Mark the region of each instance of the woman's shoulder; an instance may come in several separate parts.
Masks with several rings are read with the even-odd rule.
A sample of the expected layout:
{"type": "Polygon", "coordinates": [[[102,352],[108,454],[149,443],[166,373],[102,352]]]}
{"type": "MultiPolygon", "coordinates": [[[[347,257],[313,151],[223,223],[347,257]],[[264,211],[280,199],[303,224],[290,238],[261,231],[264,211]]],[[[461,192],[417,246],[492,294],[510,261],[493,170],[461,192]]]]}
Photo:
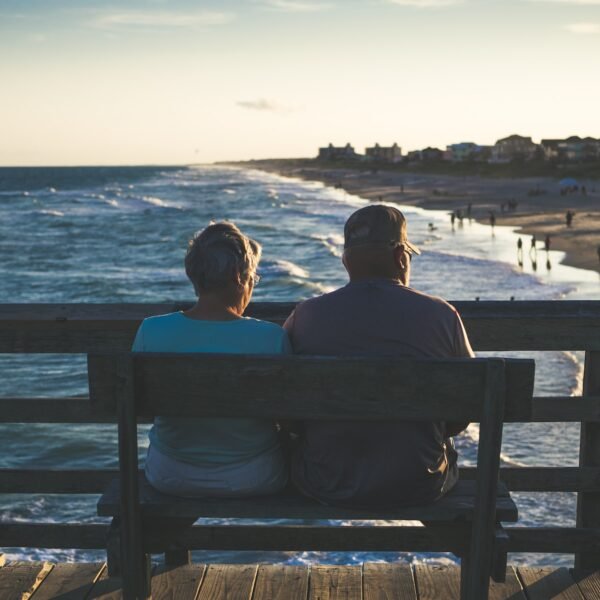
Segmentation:
{"type": "Polygon", "coordinates": [[[268,321],[261,320],[250,317],[244,317],[242,320],[244,324],[247,328],[255,330],[262,333],[282,336],[285,332],[281,326],[275,323],[268,321]]]}

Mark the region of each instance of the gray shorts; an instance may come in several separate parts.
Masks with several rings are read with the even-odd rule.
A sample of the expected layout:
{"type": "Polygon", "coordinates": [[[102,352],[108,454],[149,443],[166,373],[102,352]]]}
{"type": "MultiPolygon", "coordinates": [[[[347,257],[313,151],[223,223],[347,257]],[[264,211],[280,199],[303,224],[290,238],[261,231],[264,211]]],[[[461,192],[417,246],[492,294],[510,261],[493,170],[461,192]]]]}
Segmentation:
{"type": "Polygon", "coordinates": [[[151,444],[148,449],[145,467],[145,475],[150,484],[161,492],[186,497],[226,497],[260,495],[279,491],[287,484],[287,472],[281,450],[277,448],[247,461],[222,465],[196,465],[179,461],[164,454],[151,444]]]}

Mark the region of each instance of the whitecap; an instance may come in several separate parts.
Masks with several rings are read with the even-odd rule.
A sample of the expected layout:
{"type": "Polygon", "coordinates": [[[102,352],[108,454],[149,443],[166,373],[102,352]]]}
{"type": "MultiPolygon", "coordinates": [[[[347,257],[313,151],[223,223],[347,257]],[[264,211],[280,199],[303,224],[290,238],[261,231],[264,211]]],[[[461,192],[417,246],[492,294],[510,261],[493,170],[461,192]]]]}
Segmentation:
{"type": "Polygon", "coordinates": [[[233,195],[237,194],[236,190],[228,189],[224,189],[223,192],[229,195],[233,195]]]}
{"type": "Polygon", "coordinates": [[[38,214],[42,214],[51,216],[62,217],[64,216],[64,213],[60,211],[56,210],[46,209],[44,209],[39,211],[38,210],[38,214]]]}

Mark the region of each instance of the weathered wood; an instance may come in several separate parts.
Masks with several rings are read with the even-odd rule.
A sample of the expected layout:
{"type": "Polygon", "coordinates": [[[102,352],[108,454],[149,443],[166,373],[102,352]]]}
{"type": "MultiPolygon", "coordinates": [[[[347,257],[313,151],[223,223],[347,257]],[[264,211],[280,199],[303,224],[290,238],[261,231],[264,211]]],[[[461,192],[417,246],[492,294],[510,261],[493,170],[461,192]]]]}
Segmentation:
{"type": "MultiPolygon", "coordinates": [[[[107,488],[111,481],[118,477],[118,471],[113,469],[50,469],[46,470],[36,469],[0,469],[0,493],[89,494],[100,494],[107,488]]],[[[596,467],[501,467],[500,478],[509,491],[550,492],[600,491],[600,468],[596,467]]],[[[460,469],[460,479],[465,480],[475,480],[476,468],[464,467],[460,469]]]]}
{"type": "Polygon", "coordinates": [[[252,597],[252,600],[306,600],[309,584],[309,571],[307,567],[303,566],[277,565],[260,565],[258,571],[252,597]]]}
{"type": "Polygon", "coordinates": [[[575,582],[566,568],[538,567],[518,567],[517,571],[526,593],[529,600],[584,600],[584,598],[575,582]]]}
{"type": "Polygon", "coordinates": [[[209,565],[203,580],[197,600],[247,600],[251,597],[258,569],[256,565],[209,565]]]}
{"type": "MultiPolygon", "coordinates": [[[[436,419],[478,421],[481,414],[481,402],[487,359],[420,360],[365,357],[261,356],[254,355],[158,354],[88,355],[88,370],[91,401],[107,409],[116,406],[115,383],[117,366],[132,355],[135,365],[135,386],[139,393],[139,414],[159,414],[164,416],[300,418],[339,419],[341,414],[345,420],[383,419],[424,420],[436,419]]],[[[506,360],[508,413],[513,418],[530,418],[534,367],[533,360],[506,360]]]]}
{"type": "Polygon", "coordinates": [[[365,563],[363,567],[363,600],[417,600],[415,584],[413,573],[410,565],[402,563],[365,563]]]}
{"type": "Polygon", "coordinates": [[[84,600],[102,573],[105,567],[104,563],[61,563],[55,565],[35,592],[34,600],[55,600],[59,598],[61,600],[84,600]]]}
{"type": "MultiPolygon", "coordinates": [[[[0,423],[117,423],[113,407],[104,409],[100,406],[90,403],[88,397],[74,398],[7,398],[0,398],[0,423]]],[[[524,410],[519,410],[518,414],[505,414],[505,422],[589,422],[600,421],[600,397],[564,396],[566,397],[532,397],[531,402],[531,415],[526,415],[524,410]]],[[[152,418],[139,416],[138,423],[150,423],[152,418]]]]}
{"type": "Polygon", "coordinates": [[[70,524],[46,523],[0,522],[0,544],[5,547],[62,548],[96,549],[105,547],[109,526],[102,524],[84,524],[74,523],[70,524]]]}
{"type": "MultiPolygon", "coordinates": [[[[600,467],[600,423],[583,423],[581,427],[579,462],[580,466],[589,467],[600,467]]],[[[577,527],[600,528],[600,493],[596,492],[578,493],[577,510],[577,527]]],[[[583,386],[585,395],[600,396],[600,352],[586,352],[585,361],[583,386]]],[[[577,553],[575,557],[575,569],[588,571],[600,569],[600,552],[594,553],[577,553]]],[[[597,405],[600,407],[600,400],[597,405]]]]}
{"type": "Polygon", "coordinates": [[[53,565],[49,563],[18,562],[14,562],[4,566],[0,570],[0,598],[3,600],[28,600],[52,570],[53,565]]]}
{"type": "Polygon", "coordinates": [[[109,577],[108,569],[104,568],[97,581],[85,600],[122,600],[123,596],[121,579],[117,577],[109,577]]]}
{"type": "Polygon", "coordinates": [[[597,600],[600,596],[600,571],[594,571],[596,572],[582,574],[577,572],[572,573],[573,578],[577,584],[580,591],[586,600],[597,600]]]}
{"type": "MultiPolygon", "coordinates": [[[[374,509],[356,509],[327,506],[307,498],[290,489],[267,497],[239,498],[185,498],[162,494],[154,488],[142,477],[140,481],[140,489],[141,513],[146,517],[156,516],[189,518],[187,517],[278,519],[401,520],[423,520],[434,521],[472,518],[475,494],[475,481],[459,481],[452,490],[441,499],[430,505],[373,510],[374,509]]],[[[98,502],[98,515],[103,516],[118,516],[121,510],[119,481],[114,480],[98,502]]],[[[499,520],[508,522],[517,520],[517,509],[504,486],[500,486],[496,506],[496,513],[499,520]]]]}
{"type": "MultiPolygon", "coordinates": [[[[93,351],[129,350],[139,323],[146,317],[188,308],[189,303],[166,304],[8,304],[0,305],[0,352],[40,352],[85,353],[93,351]]],[[[511,302],[493,301],[489,302],[453,301],[452,303],[460,312],[475,350],[600,350],[600,339],[596,333],[600,327],[600,303],[596,301],[519,301],[511,302]]],[[[273,303],[251,303],[246,314],[281,324],[293,309],[294,303],[273,303]]]]}
{"type": "Polygon", "coordinates": [[[362,600],[362,580],[360,567],[344,566],[314,565],[311,570],[309,596],[309,600],[362,600]]]}
{"type": "MultiPolygon", "coordinates": [[[[460,594],[460,572],[458,567],[452,566],[440,566],[417,564],[415,568],[416,581],[420,600],[459,600],[460,594]]],[[[489,600],[527,600],[513,568],[509,567],[506,574],[506,581],[500,584],[491,581],[489,589],[489,600]]]]}
{"type": "Polygon", "coordinates": [[[470,545],[468,553],[468,568],[461,581],[461,598],[487,599],[494,547],[494,539],[495,523],[503,519],[497,518],[493,508],[498,486],[498,475],[503,424],[504,404],[506,395],[505,380],[505,365],[503,360],[493,359],[487,363],[487,369],[484,404],[480,427],[480,437],[478,446],[477,463],[476,494],[470,545]]]}
{"type": "Polygon", "coordinates": [[[509,547],[510,552],[559,553],[591,553],[600,552],[600,529],[593,529],[562,527],[508,527],[504,529],[508,532],[510,538],[509,547]]]}
{"type": "Polygon", "coordinates": [[[195,600],[203,578],[207,565],[199,564],[171,568],[161,565],[155,569],[152,578],[152,596],[153,600],[195,600]]]}
{"type": "Polygon", "coordinates": [[[136,405],[136,391],[134,385],[133,359],[126,357],[116,367],[116,396],[119,420],[118,424],[120,487],[120,513],[121,559],[123,567],[123,593],[127,600],[141,600],[150,596],[150,568],[149,555],[144,552],[142,537],[142,522],[139,510],[138,469],[138,450],[137,425],[135,417],[136,405]]]}

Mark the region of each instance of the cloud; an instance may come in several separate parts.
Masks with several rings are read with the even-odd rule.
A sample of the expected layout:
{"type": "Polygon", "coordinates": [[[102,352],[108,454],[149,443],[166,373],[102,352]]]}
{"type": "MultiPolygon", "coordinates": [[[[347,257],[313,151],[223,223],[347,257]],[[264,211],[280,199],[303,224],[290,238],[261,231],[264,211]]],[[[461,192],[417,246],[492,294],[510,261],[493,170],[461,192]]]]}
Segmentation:
{"type": "Polygon", "coordinates": [[[261,5],[266,8],[283,12],[302,13],[318,12],[329,9],[333,6],[328,3],[323,3],[307,2],[295,0],[260,0],[261,5]]]}
{"type": "Polygon", "coordinates": [[[243,100],[236,101],[236,105],[242,108],[252,110],[269,112],[284,113],[291,112],[292,109],[280,105],[276,103],[263,98],[260,98],[256,100],[243,101],[243,100]]]}
{"type": "Polygon", "coordinates": [[[178,28],[190,28],[225,24],[233,20],[234,15],[230,13],[211,11],[178,12],[172,11],[134,11],[119,11],[108,13],[98,14],[94,21],[95,26],[111,28],[118,27],[155,27],[178,28]]]}
{"type": "Polygon", "coordinates": [[[577,23],[566,25],[565,29],[575,34],[587,35],[592,34],[596,34],[600,33],[600,24],[596,23],[582,22],[584,23],[577,23]]]}
{"type": "Polygon", "coordinates": [[[439,8],[462,4],[463,4],[465,0],[387,0],[388,3],[400,6],[406,6],[418,8],[439,8]]]}

